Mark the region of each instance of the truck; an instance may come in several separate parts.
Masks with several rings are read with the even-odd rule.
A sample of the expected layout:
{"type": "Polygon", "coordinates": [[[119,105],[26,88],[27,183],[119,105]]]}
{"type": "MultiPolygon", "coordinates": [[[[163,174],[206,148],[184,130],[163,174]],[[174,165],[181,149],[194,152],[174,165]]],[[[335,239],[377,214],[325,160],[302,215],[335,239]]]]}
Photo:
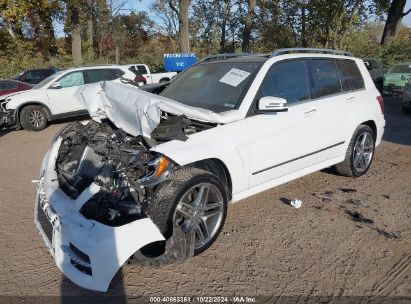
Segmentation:
{"type": "Polygon", "coordinates": [[[155,73],[151,73],[151,72],[149,68],[146,64],[128,64],[130,65],[125,65],[129,70],[135,73],[137,73],[141,75],[146,79],[147,83],[148,84],[157,83],[161,83],[170,81],[172,77],[173,77],[178,74],[175,72],[155,73]]]}

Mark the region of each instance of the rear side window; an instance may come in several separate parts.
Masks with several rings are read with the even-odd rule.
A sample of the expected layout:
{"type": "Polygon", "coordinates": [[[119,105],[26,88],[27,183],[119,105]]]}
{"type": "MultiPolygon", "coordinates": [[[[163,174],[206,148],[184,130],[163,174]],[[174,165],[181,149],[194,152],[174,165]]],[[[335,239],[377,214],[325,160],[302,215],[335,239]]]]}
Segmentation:
{"type": "Polygon", "coordinates": [[[337,67],[336,61],[332,59],[313,59],[308,61],[309,72],[311,79],[315,98],[318,98],[339,93],[341,93],[341,84],[339,74],[337,67]]]}
{"type": "Polygon", "coordinates": [[[261,86],[260,97],[271,96],[278,97],[286,99],[289,104],[309,99],[310,93],[307,68],[304,60],[294,60],[292,61],[285,61],[274,64],[267,73],[265,78],[261,86]]]}
{"type": "Polygon", "coordinates": [[[102,81],[108,81],[116,79],[120,77],[125,73],[118,69],[96,69],[94,70],[85,70],[84,72],[85,76],[86,84],[90,84],[95,83],[102,81]]]}
{"type": "Polygon", "coordinates": [[[343,60],[346,69],[349,75],[351,84],[353,90],[363,89],[364,87],[364,81],[360,71],[355,61],[351,60],[343,60]]]}

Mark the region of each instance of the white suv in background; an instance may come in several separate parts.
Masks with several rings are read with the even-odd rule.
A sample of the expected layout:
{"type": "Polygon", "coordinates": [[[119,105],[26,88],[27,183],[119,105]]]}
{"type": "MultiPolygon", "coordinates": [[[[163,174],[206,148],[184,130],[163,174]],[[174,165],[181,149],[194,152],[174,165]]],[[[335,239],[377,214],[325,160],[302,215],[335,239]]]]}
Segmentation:
{"type": "Polygon", "coordinates": [[[287,49],[275,51],[272,55],[219,55],[210,57],[183,71],[158,96],[133,87],[109,82],[83,90],[83,96],[92,119],[87,123],[76,122],[68,125],[55,136],[52,146],[43,159],[36,199],[35,222],[57,265],[70,280],[83,287],[105,292],[112,278],[124,262],[157,265],[183,260],[206,250],[217,238],[224,224],[229,202],[235,202],[318,170],[333,166],[342,175],[356,177],[366,173],[371,164],[376,146],[381,142],[385,125],[382,99],[362,60],[342,52],[318,49],[287,49]]]}
{"type": "Polygon", "coordinates": [[[58,72],[50,76],[36,85],[30,90],[11,94],[6,96],[2,96],[0,100],[0,128],[21,127],[27,130],[38,131],[44,129],[49,121],[63,118],[89,114],[80,94],[84,87],[99,82],[113,80],[120,82],[120,78],[125,78],[134,82],[136,75],[123,66],[111,65],[109,66],[95,66],[74,68],[58,72]]]}

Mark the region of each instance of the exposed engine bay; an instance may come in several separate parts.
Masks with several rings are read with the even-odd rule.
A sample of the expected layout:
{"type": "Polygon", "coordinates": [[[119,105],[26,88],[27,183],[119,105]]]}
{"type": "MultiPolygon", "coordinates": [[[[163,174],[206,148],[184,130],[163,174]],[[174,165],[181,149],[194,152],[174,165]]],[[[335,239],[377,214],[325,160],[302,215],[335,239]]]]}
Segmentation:
{"type": "Polygon", "coordinates": [[[150,148],[164,141],[175,139],[186,140],[188,135],[212,126],[192,121],[184,116],[170,116],[164,114],[159,125],[154,130],[150,139],[141,135],[132,136],[107,121],[101,123],[91,120],[86,124],[75,122],[69,125],[55,136],[63,137],[56,162],[56,169],[60,187],[71,199],[75,199],[93,182],[99,185],[102,190],[87,202],[80,211],[85,217],[110,226],[119,226],[147,216],[147,208],[156,186],[160,183],[169,178],[178,165],[171,160],[159,153],[150,150],[150,148]]]}

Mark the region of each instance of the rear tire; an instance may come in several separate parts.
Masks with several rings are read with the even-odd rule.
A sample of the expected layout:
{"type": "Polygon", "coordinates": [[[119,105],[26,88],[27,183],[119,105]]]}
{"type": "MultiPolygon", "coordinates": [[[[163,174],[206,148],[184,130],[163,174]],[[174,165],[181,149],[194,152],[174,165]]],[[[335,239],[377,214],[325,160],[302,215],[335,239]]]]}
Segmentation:
{"type": "Polygon", "coordinates": [[[364,175],[368,170],[372,162],[374,154],[375,146],[375,139],[376,137],[373,130],[369,126],[365,125],[360,125],[355,131],[351,139],[348,147],[346,153],[345,160],[335,166],[336,171],[341,175],[349,177],[358,177],[364,175]]]}
{"type": "Polygon", "coordinates": [[[38,105],[31,105],[23,108],[20,113],[20,123],[22,127],[26,130],[35,131],[40,131],[44,129],[47,125],[48,120],[47,113],[43,107],[38,105]]]}

